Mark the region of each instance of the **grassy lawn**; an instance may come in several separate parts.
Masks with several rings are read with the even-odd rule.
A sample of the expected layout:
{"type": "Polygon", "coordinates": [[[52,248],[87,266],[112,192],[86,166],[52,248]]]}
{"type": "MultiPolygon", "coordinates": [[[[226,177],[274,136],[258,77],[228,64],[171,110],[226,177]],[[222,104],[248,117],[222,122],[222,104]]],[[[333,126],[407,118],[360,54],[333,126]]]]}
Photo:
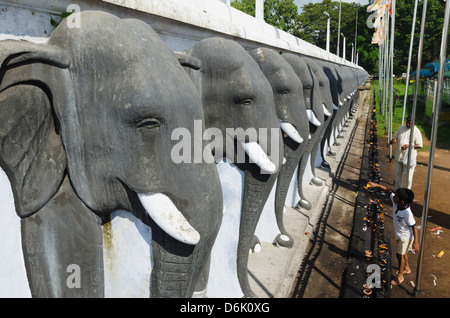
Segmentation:
{"type": "MultiPolygon", "coordinates": [[[[422,133],[423,137],[429,140],[431,136],[431,127],[433,102],[431,100],[419,95],[417,103],[415,121],[416,125],[422,133]]],[[[394,135],[397,129],[401,126],[401,122],[403,109],[403,101],[406,87],[405,80],[394,80],[394,88],[392,128],[392,135],[394,135]]],[[[450,123],[441,123],[438,128],[437,137],[437,147],[445,149],[450,149],[450,123]]],[[[381,111],[378,93],[378,81],[374,82],[376,92],[377,104],[377,113],[378,135],[383,137],[388,135],[388,122],[389,118],[387,116],[385,124],[385,119],[381,111]]],[[[414,86],[412,82],[408,88],[408,97],[406,107],[405,118],[412,113],[414,90],[414,86]]],[[[429,146],[424,146],[420,151],[425,151],[429,150],[429,146]]],[[[385,107],[389,108],[389,100],[388,100],[385,107]]],[[[447,105],[443,105],[441,109],[446,109],[447,105]]]]}

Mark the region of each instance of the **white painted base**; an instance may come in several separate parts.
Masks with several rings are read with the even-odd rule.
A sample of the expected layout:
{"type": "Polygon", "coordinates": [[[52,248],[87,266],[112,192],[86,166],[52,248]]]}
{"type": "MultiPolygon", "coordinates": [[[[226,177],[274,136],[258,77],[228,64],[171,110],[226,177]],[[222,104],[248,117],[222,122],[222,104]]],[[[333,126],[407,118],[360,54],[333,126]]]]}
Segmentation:
{"type": "Polygon", "coordinates": [[[21,227],[20,220],[15,211],[13,194],[11,188],[10,183],[4,171],[0,167],[0,298],[5,298],[9,297],[16,298],[26,298],[31,297],[22,250],[21,227]]]}

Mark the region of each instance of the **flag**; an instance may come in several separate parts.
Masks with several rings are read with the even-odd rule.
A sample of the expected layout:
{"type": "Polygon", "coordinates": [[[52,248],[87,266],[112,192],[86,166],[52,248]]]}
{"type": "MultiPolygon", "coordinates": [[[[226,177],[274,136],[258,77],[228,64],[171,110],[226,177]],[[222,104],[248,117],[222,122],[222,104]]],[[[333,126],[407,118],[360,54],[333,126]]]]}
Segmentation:
{"type": "Polygon", "coordinates": [[[371,43],[381,45],[384,40],[384,19],[386,10],[391,10],[391,0],[387,0],[386,4],[382,4],[382,0],[375,0],[372,4],[367,7],[367,12],[374,12],[367,18],[367,26],[370,28],[374,28],[375,30],[371,43]]]}

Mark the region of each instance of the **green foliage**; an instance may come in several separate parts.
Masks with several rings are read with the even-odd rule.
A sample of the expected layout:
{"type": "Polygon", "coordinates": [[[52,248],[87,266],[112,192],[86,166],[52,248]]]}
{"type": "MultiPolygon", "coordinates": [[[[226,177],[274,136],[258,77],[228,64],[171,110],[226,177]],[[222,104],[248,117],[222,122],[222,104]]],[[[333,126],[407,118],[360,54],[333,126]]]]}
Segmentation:
{"type": "MultiPolygon", "coordinates": [[[[431,128],[432,109],[433,105],[432,101],[423,96],[419,96],[416,107],[415,123],[421,132],[423,136],[430,140],[431,137],[431,128]]],[[[394,97],[392,124],[392,133],[394,134],[401,125],[403,106],[403,102],[406,85],[404,80],[394,80],[394,90],[399,98],[394,97]]],[[[446,149],[450,149],[450,123],[439,125],[437,135],[436,143],[438,148],[446,149]]],[[[378,136],[387,136],[388,125],[383,116],[381,109],[378,93],[376,94],[377,106],[377,114],[378,136]]],[[[409,86],[406,106],[405,117],[412,113],[414,91],[412,83],[409,86]]],[[[375,81],[373,85],[378,92],[378,81],[375,81]]],[[[430,147],[424,146],[420,151],[428,151],[430,147]]],[[[389,105],[389,99],[386,103],[389,105]]]]}
{"type": "MultiPolygon", "coordinates": [[[[413,19],[414,5],[414,1],[396,1],[396,16],[394,45],[395,49],[394,54],[394,74],[400,74],[406,71],[408,59],[411,36],[411,30],[413,19]]],[[[439,59],[440,49],[442,36],[445,4],[445,0],[427,0],[427,6],[423,48],[423,54],[421,64],[422,66],[428,63],[439,59]]],[[[423,6],[423,1],[419,1],[417,9],[416,23],[415,26],[413,52],[411,62],[411,72],[417,69],[417,55],[420,33],[420,26],[422,18],[423,6]]]]}
{"type": "Polygon", "coordinates": [[[56,28],[60,23],[63,19],[69,16],[75,12],[71,11],[73,12],[65,12],[61,13],[57,19],[58,20],[53,19],[53,17],[50,18],[50,24],[54,27],[56,28]]]}
{"type": "MultiPolygon", "coordinates": [[[[330,26],[330,52],[337,54],[339,11],[339,1],[326,0],[316,3],[304,4],[302,13],[298,14],[298,9],[292,0],[266,0],[264,4],[264,18],[267,23],[272,25],[317,46],[326,49],[326,39],[327,17],[323,15],[323,11],[327,11],[331,15],[330,26]]],[[[358,64],[370,74],[378,74],[379,46],[371,43],[372,38],[375,30],[367,27],[367,19],[373,12],[367,12],[368,5],[364,6],[354,3],[341,2],[341,17],[340,32],[346,36],[346,59],[350,59],[352,46],[355,42],[355,34],[357,35],[356,42],[356,47],[359,53],[358,64]]],[[[395,33],[394,44],[394,74],[399,75],[406,72],[409,50],[414,7],[414,0],[396,1],[395,33]]],[[[445,4],[445,0],[428,0],[423,51],[422,66],[429,62],[439,60],[440,47],[443,25],[445,4]]],[[[423,1],[419,1],[416,19],[414,42],[414,49],[411,64],[411,72],[415,70],[417,63],[417,50],[419,40],[423,1]]],[[[230,3],[235,8],[253,16],[255,15],[255,0],[236,0],[230,3]]],[[[342,56],[343,37],[339,41],[340,46],[339,55],[342,56]]]]}
{"type": "MultiPolygon", "coordinates": [[[[295,5],[293,0],[265,0],[264,5],[264,18],[265,22],[271,25],[296,36],[298,35],[297,25],[298,13],[298,7],[295,5]]],[[[231,2],[231,6],[252,16],[255,16],[255,0],[236,0],[231,2]]]]}

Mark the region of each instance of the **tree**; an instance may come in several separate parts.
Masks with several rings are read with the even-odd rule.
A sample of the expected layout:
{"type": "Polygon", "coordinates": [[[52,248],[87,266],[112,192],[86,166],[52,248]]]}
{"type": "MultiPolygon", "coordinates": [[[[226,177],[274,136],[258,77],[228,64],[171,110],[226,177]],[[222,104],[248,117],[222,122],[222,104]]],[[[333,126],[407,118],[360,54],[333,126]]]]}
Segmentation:
{"type": "MultiPolygon", "coordinates": [[[[264,18],[265,22],[277,28],[297,36],[298,32],[297,27],[298,12],[298,8],[292,0],[264,0],[264,18]]],[[[231,2],[231,6],[252,16],[255,16],[255,0],[236,0],[231,2]]]]}
{"type": "MultiPolygon", "coordinates": [[[[406,71],[408,59],[411,36],[411,28],[413,20],[414,2],[412,0],[408,1],[396,1],[395,31],[394,32],[394,74],[400,74],[406,71]]],[[[423,66],[428,63],[439,59],[443,27],[444,14],[445,4],[445,0],[428,0],[423,43],[423,51],[421,65],[423,66]]],[[[418,4],[414,34],[414,40],[411,64],[411,72],[416,71],[419,40],[423,8],[423,1],[419,1],[418,4]]]]}
{"type": "MultiPolygon", "coordinates": [[[[337,53],[337,46],[339,23],[339,1],[323,0],[322,2],[316,3],[310,3],[303,6],[303,11],[299,16],[300,38],[322,48],[326,48],[326,40],[327,18],[323,13],[325,11],[329,13],[331,17],[330,22],[330,52],[337,53]]],[[[360,5],[341,2],[341,16],[340,33],[344,34],[346,38],[346,46],[345,50],[347,60],[351,57],[351,46],[355,38],[355,30],[357,11],[358,13],[358,27],[361,20],[362,11],[360,5]]],[[[343,40],[341,36],[340,43],[340,56],[342,56],[343,48],[343,40]]]]}
{"type": "MultiPolygon", "coordinates": [[[[330,26],[330,52],[337,53],[337,45],[339,13],[339,1],[325,0],[318,3],[309,3],[304,5],[302,13],[298,14],[297,7],[292,0],[265,0],[264,7],[264,18],[266,22],[276,27],[317,46],[326,49],[326,38],[327,18],[322,12],[326,11],[331,15],[330,26]]],[[[379,46],[376,44],[370,44],[375,30],[367,27],[367,19],[372,12],[367,12],[368,5],[363,6],[353,3],[341,2],[341,19],[340,32],[346,36],[346,58],[350,60],[352,44],[355,40],[355,25],[357,29],[356,48],[359,53],[358,64],[372,74],[378,74],[379,46]]],[[[396,1],[396,8],[394,42],[394,74],[400,74],[406,71],[410,45],[411,29],[415,0],[396,1]]],[[[422,65],[439,59],[441,41],[444,16],[445,0],[428,0],[423,50],[422,65]]],[[[423,1],[419,1],[417,13],[411,69],[413,71],[417,62],[417,50],[419,39],[423,1]]],[[[237,0],[230,3],[233,7],[253,16],[255,15],[255,0],[237,0]]],[[[343,43],[341,36],[340,43],[340,56],[342,56],[343,43]]]]}

